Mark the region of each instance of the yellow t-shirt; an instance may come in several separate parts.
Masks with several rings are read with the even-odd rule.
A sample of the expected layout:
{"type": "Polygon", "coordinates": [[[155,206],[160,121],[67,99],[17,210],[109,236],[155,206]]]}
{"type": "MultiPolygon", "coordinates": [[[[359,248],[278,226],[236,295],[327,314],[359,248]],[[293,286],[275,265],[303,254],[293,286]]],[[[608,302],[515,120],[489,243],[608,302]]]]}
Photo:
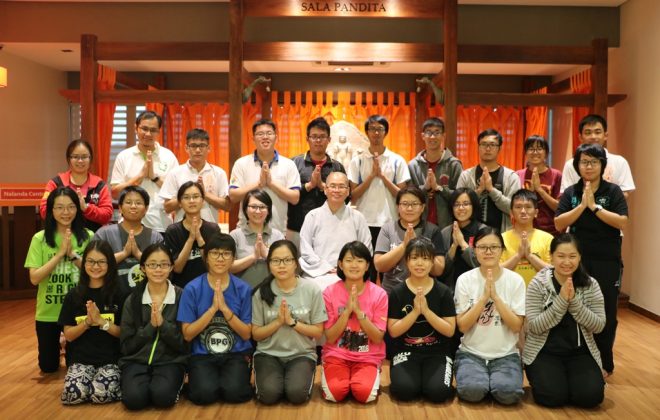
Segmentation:
{"type": "MultiPolygon", "coordinates": [[[[531,253],[536,255],[542,260],[548,263],[550,262],[550,244],[553,238],[551,234],[535,228],[532,233],[528,236],[530,243],[531,253]]],[[[513,256],[517,252],[520,245],[520,236],[513,230],[509,230],[502,235],[506,249],[503,251],[500,262],[504,262],[513,256]]],[[[521,259],[514,269],[514,271],[522,276],[527,287],[538,271],[525,259],[521,259]]]]}

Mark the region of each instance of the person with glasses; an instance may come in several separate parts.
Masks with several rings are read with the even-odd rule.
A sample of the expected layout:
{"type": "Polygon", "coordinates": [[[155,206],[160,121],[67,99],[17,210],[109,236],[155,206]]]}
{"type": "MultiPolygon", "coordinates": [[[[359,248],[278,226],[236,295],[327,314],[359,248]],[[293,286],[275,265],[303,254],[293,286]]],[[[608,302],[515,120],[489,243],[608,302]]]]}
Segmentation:
{"type": "Polygon", "coordinates": [[[384,290],[369,280],[369,268],[372,262],[371,252],[365,244],[359,241],[353,241],[345,244],[339,252],[337,263],[337,274],[340,279],[325,289],[323,296],[328,318],[325,324],[325,342],[322,349],[322,368],[321,389],[322,397],[331,402],[342,402],[350,393],[358,403],[368,403],[376,400],[380,385],[380,374],[382,362],[385,357],[385,345],[384,336],[387,325],[388,297],[384,290]]]}
{"type": "MultiPolygon", "coordinates": [[[[604,148],[606,156],[607,162],[603,172],[603,179],[620,187],[626,198],[635,190],[635,185],[628,162],[623,156],[617,155],[611,152],[605,148],[608,138],[608,130],[606,118],[596,114],[590,114],[581,119],[578,125],[579,131],[578,136],[581,144],[598,144],[604,148]]],[[[567,188],[577,183],[581,177],[579,173],[575,168],[573,164],[573,159],[569,159],[565,164],[563,169],[560,193],[564,193],[567,188]]]]}
{"type": "Polygon", "coordinates": [[[349,194],[349,182],[346,174],[339,172],[333,172],[328,175],[324,188],[327,199],[322,206],[309,212],[305,218],[300,233],[301,248],[300,265],[306,276],[312,278],[323,290],[329,285],[337,281],[337,258],[342,248],[345,243],[357,240],[365,244],[371,253],[372,247],[372,241],[369,228],[364,216],[359,212],[346,204],[346,199],[349,194]]]}
{"type": "Polygon", "coordinates": [[[532,135],[525,140],[524,147],[527,164],[526,168],[516,171],[521,183],[522,187],[537,194],[538,213],[533,222],[534,228],[542,230],[556,236],[558,233],[554,225],[554,214],[558,204],[562,179],[562,175],[560,171],[548,166],[547,161],[549,154],[549,147],[548,143],[542,136],[536,135],[532,135]]]}
{"type": "Polygon", "coordinates": [[[557,230],[562,231],[567,230],[575,236],[582,247],[583,263],[588,274],[597,280],[603,293],[605,305],[606,323],[602,332],[594,336],[602,358],[602,366],[607,377],[614,371],[613,349],[617,325],[617,316],[618,296],[621,283],[623,266],[621,252],[622,241],[621,230],[625,228],[628,222],[628,207],[624,193],[619,186],[603,179],[608,159],[606,150],[598,144],[582,144],[577,148],[573,160],[574,169],[580,174],[581,179],[575,184],[567,188],[562,195],[556,212],[555,223],[557,230]]]}
{"type": "Polygon", "coordinates": [[[240,403],[252,399],[253,391],[250,382],[250,361],[252,352],[251,335],[252,309],[252,287],[229,272],[236,254],[235,241],[228,234],[216,234],[209,239],[204,248],[204,258],[208,271],[190,282],[185,288],[180,302],[177,321],[181,322],[184,339],[192,344],[192,353],[189,359],[188,370],[189,398],[195,405],[206,405],[220,400],[230,403],[240,403]]]}
{"type": "Polygon", "coordinates": [[[431,240],[435,247],[431,275],[440,276],[444,268],[444,258],[442,247],[441,231],[436,225],[423,219],[422,215],[425,209],[426,196],[417,186],[406,186],[397,193],[396,201],[399,216],[398,220],[387,222],[380,231],[376,244],[374,259],[375,268],[378,272],[383,273],[382,287],[389,293],[398,285],[405,281],[409,274],[404,256],[407,245],[416,237],[425,237],[431,240]]]}
{"type": "Polygon", "coordinates": [[[480,402],[489,394],[500,404],[509,405],[518,403],[523,397],[523,378],[521,360],[517,345],[525,314],[525,283],[520,275],[500,266],[499,262],[505,243],[496,228],[487,227],[479,231],[475,239],[475,250],[480,266],[461,275],[458,279],[454,298],[456,309],[458,329],[464,334],[455,359],[455,369],[457,393],[460,399],[470,402],[480,402]]]}
{"type": "Polygon", "coordinates": [[[248,192],[242,202],[242,211],[247,220],[246,224],[238,226],[229,233],[236,242],[237,254],[230,271],[245,281],[254,289],[268,276],[269,272],[266,260],[271,244],[284,238],[284,234],[278,230],[271,227],[269,223],[272,217],[272,202],[270,196],[263,190],[256,189],[248,192]]]}
{"type": "Polygon", "coordinates": [[[453,156],[452,152],[445,147],[445,125],[443,120],[433,116],[422,124],[422,139],[426,147],[417,156],[408,163],[412,183],[418,187],[426,194],[424,214],[422,218],[437,225],[441,229],[453,223],[451,209],[448,203],[452,193],[455,189],[463,169],[461,161],[453,156]]]}
{"type": "Polygon", "coordinates": [[[324,183],[331,172],[345,172],[344,166],[338,161],[331,158],[326,151],[331,140],[330,134],[331,130],[327,121],[322,117],[318,117],[309,122],[306,129],[307,135],[308,151],[293,158],[295,164],[299,173],[301,182],[300,201],[296,204],[288,204],[287,231],[287,237],[300,247],[300,231],[306,215],[312,210],[322,206],[326,199],[324,192],[324,183]]]}
{"type": "Polygon", "coordinates": [[[70,142],[66,150],[66,157],[69,169],[57,175],[46,184],[45,191],[40,204],[40,213],[43,220],[46,216],[46,202],[50,193],[59,187],[70,187],[79,198],[79,203],[85,223],[85,227],[93,231],[110,222],[113,214],[112,199],[106,182],[90,172],[90,166],[93,159],[93,153],[91,145],[85,140],[79,139],[70,142]]]}
{"type": "Polygon", "coordinates": [[[150,202],[148,193],[142,187],[130,185],[121,191],[118,202],[122,220],[118,223],[104,226],[95,233],[93,239],[107,241],[113,250],[117,264],[119,283],[123,290],[128,291],[144,280],[144,273],[139,264],[143,250],[152,244],[164,241],[161,234],[143,225],[142,221],[147,211],[150,202]]]}
{"type": "MultiPolygon", "coordinates": [[[[370,143],[368,150],[361,154],[353,157],[348,169],[348,174],[351,190],[351,201],[364,216],[371,232],[372,244],[371,250],[375,248],[377,238],[381,228],[386,222],[397,219],[397,208],[395,202],[395,198],[399,190],[404,187],[411,179],[407,163],[401,156],[393,152],[385,146],[384,141],[389,131],[389,123],[386,118],[380,115],[371,115],[365,122],[364,128],[370,143]]],[[[377,277],[374,270],[371,275],[374,282],[377,277]]]]}
{"type": "Polygon", "coordinates": [[[121,399],[120,374],[118,363],[120,356],[120,326],[122,315],[122,310],[126,296],[119,286],[117,279],[117,267],[113,251],[106,241],[90,241],[82,256],[82,267],[78,285],[67,293],[59,317],[58,324],[62,326],[67,343],[67,373],[64,380],[64,387],[60,398],[63,405],[74,405],[90,401],[96,404],[110,403],[121,399]]]}
{"type": "MultiPolygon", "coordinates": [[[[269,119],[260,119],[252,125],[253,140],[255,147],[254,153],[239,158],[233,165],[230,178],[229,195],[232,203],[242,202],[248,192],[254,189],[262,189],[268,193],[273,203],[272,212],[272,227],[282,232],[286,232],[288,204],[298,204],[300,197],[300,175],[294,162],[278,153],[275,147],[277,136],[275,123],[269,119]]],[[[243,214],[239,213],[239,223],[244,225],[247,221],[243,214]]]]}
{"type": "Polygon", "coordinates": [[[199,182],[205,189],[204,204],[200,215],[204,220],[217,223],[219,219],[218,210],[230,211],[230,202],[228,196],[228,181],[226,173],[222,168],[208,163],[207,159],[211,150],[209,134],[204,130],[195,127],[186,134],[186,151],[189,157],[187,162],[174,168],[168,173],[160,190],[159,197],[163,199],[165,211],[169,213],[177,212],[175,221],[180,221],[183,217],[184,213],[176,197],[177,191],[182,184],[188,181],[199,182]]]}
{"type": "Polygon", "coordinates": [[[147,279],[138,285],[126,300],[122,311],[121,330],[120,336],[122,355],[119,364],[121,375],[122,403],[130,410],[140,410],[152,405],[158,408],[169,408],[177,402],[183,384],[188,355],[190,351],[188,343],[184,340],[180,323],[176,319],[183,291],[171,283],[169,278],[173,265],[173,259],[167,248],[160,242],[145,248],[139,264],[147,279]]]}
{"type": "Polygon", "coordinates": [[[165,244],[174,258],[173,275],[173,283],[182,288],[191,280],[205,272],[205,267],[202,258],[202,250],[210,237],[221,232],[217,223],[207,221],[202,219],[201,212],[204,202],[205,190],[199,182],[189,181],[181,185],[177,193],[177,200],[180,204],[185,214],[182,220],[169,226],[164,235],[165,244]]]}
{"type": "Polygon", "coordinates": [[[477,139],[479,158],[479,164],[462,172],[456,187],[465,187],[475,190],[479,198],[480,207],[474,210],[478,215],[480,221],[503,232],[511,228],[510,211],[510,197],[521,188],[520,180],[514,171],[499,164],[498,157],[503,141],[502,135],[496,129],[488,129],[480,132],[477,139]]]}
{"type": "Polygon", "coordinates": [[[136,117],[136,126],[137,144],[120,152],[115,159],[110,182],[113,199],[117,198],[122,190],[130,185],[139,186],[146,190],[149,194],[151,203],[143,221],[144,225],[162,234],[172,222],[171,215],[164,208],[163,199],[158,196],[167,173],[179,165],[178,161],[173,152],[159,144],[158,139],[161,135],[162,123],[161,117],[153,111],[144,111],[136,117]]]}
{"type": "Polygon", "coordinates": [[[38,344],[38,363],[42,372],[47,373],[56,372],[60,366],[60,335],[63,329],[57,323],[65,295],[78,283],[80,272],[82,254],[94,233],[85,228],[78,195],[68,187],[57,187],[47,198],[44,228],[33,236],[30,243],[24,266],[29,269],[30,282],[38,287],[36,301],[36,332],[38,344]]]}
{"type": "Polygon", "coordinates": [[[328,318],[321,290],[314,282],[299,277],[298,252],[292,241],[280,240],[272,243],[266,258],[269,274],[255,290],[252,300],[252,337],[257,342],[254,358],[256,397],[261,403],[271,405],[283,398],[294,404],[302,404],[310,399],[317,362],[316,344],[323,334],[323,324],[328,318]]]}

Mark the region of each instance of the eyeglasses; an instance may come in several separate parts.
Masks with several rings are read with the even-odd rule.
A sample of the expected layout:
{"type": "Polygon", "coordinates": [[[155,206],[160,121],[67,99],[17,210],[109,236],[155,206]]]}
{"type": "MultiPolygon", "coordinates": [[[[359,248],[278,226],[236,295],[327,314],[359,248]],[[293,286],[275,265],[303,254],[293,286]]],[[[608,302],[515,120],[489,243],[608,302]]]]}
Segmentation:
{"type": "Polygon", "coordinates": [[[497,143],[484,142],[480,143],[479,142],[479,147],[485,149],[496,149],[500,147],[501,146],[497,143]]]}
{"type": "Polygon", "coordinates": [[[266,132],[256,132],[254,135],[255,138],[260,138],[273,137],[275,136],[275,132],[273,131],[268,131],[266,132]]]}
{"type": "Polygon", "coordinates": [[[259,212],[266,211],[268,210],[268,206],[264,205],[248,205],[247,207],[251,210],[255,212],[259,212]]]}
{"type": "Polygon", "coordinates": [[[93,266],[104,267],[108,265],[108,264],[107,260],[100,260],[86,259],[85,261],[85,265],[89,267],[95,267],[93,266]]]}
{"type": "Polygon", "coordinates": [[[453,208],[464,208],[471,207],[473,203],[469,202],[456,202],[453,204],[453,208]]]}
{"type": "Polygon", "coordinates": [[[484,253],[489,252],[493,253],[497,252],[502,249],[502,245],[480,245],[475,247],[477,250],[484,253]]]}
{"type": "Polygon", "coordinates": [[[324,141],[328,140],[329,137],[326,135],[322,135],[318,136],[316,135],[307,136],[310,141],[324,141]]]}
{"type": "Polygon", "coordinates": [[[423,136],[433,138],[438,138],[444,135],[444,132],[440,131],[425,131],[421,134],[423,134],[423,136]]]}
{"type": "Polygon", "coordinates": [[[385,128],[381,127],[368,127],[367,131],[376,134],[380,134],[385,133],[385,128]]]}
{"type": "Polygon", "coordinates": [[[187,147],[188,148],[192,150],[204,150],[209,147],[209,145],[204,143],[194,143],[192,144],[188,144],[187,147]]]}
{"type": "Polygon", "coordinates": [[[63,212],[65,211],[71,213],[76,211],[77,209],[78,208],[74,205],[69,205],[67,206],[54,206],[52,210],[55,212],[63,212]]]}
{"type": "Polygon", "coordinates": [[[400,202],[399,205],[400,207],[405,208],[418,209],[422,207],[423,203],[419,202],[400,202]]]}
{"type": "Polygon", "coordinates": [[[160,128],[152,128],[144,126],[140,126],[139,125],[138,130],[145,134],[152,133],[150,134],[155,135],[159,133],[160,132],[160,128]]]}
{"type": "Polygon", "coordinates": [[[126,206],[130,207],[134,206],[139,207],[145,206],[145,203],[141,201],[124,201],[122,205],[126,205],[126,206]]]}
{"type": "Polygon", "coordinates": [[[233,257],[233,253],[231,251],[225,250],[222,251],[218,250],[212,250],[207,253],[207,254],[210,259],[217,260],[221,259],[226,260],[230,259],[233,257]]]}
{"type": "Polygon", "coordinates": [[[531,148],[527,149],[527,152],[532,153],[541,153],[545,151],[545,149],[541,148],[531,148]]]}
{"type": "Polygon", "coordinates": [[[278,266],[283,265],[288,266],[292,265],[295,261],[295,258],[291,257],[281,258],[274,258],[269,261],[270,264],[274,266],[278,266]]]}
{"type": "Polygon", "coordinates": [[[145,267],[149,269],[168,269],[172,267],[172,264],[168,262],[163,262],[159,263],[153,262],[148,262],[144,264],[145,267]]]}
{"type": "Polygon", "coordinates": [[[85,161],[90,160],[91,156],[89,155],[70,155],[69,158],[74,161],[85,161]]]}
{"type": "Polygon", "coordinates": [[[182,197],[182,201],[196,201],[202,198],[202,195],[200,194],[195,194],[191,195],[183,195],[182,197]]]}
{"type": "Polygon", "coordinates": [[[326,188],[330,190],[345,190],[349,188],[347,185],[343,184],[329,184],[331,185],[326,185],[326,188]]]}
{"type": "Polygon", "coordinates": [[[593,160],[580,160],[579,162],[579,166],[586,167],[595,167],[601,164],[600,160],[595,159],[593,160]]]}

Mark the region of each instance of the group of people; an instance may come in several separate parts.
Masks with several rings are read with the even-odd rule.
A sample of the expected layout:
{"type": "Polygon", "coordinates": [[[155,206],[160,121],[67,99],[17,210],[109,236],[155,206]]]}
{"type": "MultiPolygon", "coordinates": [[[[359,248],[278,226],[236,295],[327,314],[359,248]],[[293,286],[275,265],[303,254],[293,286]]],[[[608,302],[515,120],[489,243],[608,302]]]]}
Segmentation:
{"type": "Polygon", "coordinates": [[[67,373],[61,399],[64,404],[122,400],[128,409],[174,405],[185,382],[189,399],[196,404],[248,401],[254,395],[265,405],[284,399],[299,404],[310,398],[317,363],[321,364],[321,393],[328,401],[341,401],[349,395],[365,404],[378,398],[382,360],[390,359],[391,395],[404,401],[422,397],[438,403],[452,397],[454,381],[459,398],[476,403],[489,395],[501,404],[514,404],[522,398],[523,366],[537,404],[594,407],[603,400],[604,377],[612,373],[617,298],[621,275],[621,231],[627,223],[626,195],[635,189],[626,160],[603,149],[608,130],[604,118],[589,114],[580,124],[580,145],[562,173],[548,166],[549,144],[539,135],[525,140],[527,167],[516,172],[497,163],[503,137],[492,128],[478,134],[479,165],[465,170],[445,146],[444,121],[433,117],[423,124],[424,149],[409,163],[383,145],[390,126],[385,118],[375,114],[364,123],[370,149],[352,160],[347,170],[327,154],[331,128],[323,118],[312,119],[307,128],[308,151],[290,160],[276,152],[276,124],[266,119],[253,123],[254,152],[235,161],[229,179],[221,168],[206,162],[211,143],[205,130],[191,129],[185,142],[189,160],[182,165],[158,140],[162,118],[148,110],[136,118],[137,144],[117,156],[109,186],[88,171],[94,154],[89,143],[78,139],[67,147],[68,170],[49,181],[41,208],[45,229],[34,235],[26,261],[32,283],[38,286],[36,321],[40,370],[51,373],[60,367],[60,334],[65,335],[67,373]],[[240,224],[227,235],[220,232],[217,213],[235,204],[240,204],[240,224]],[[112,197],[117,197],[122,220],[112,225],[112,197]]]}

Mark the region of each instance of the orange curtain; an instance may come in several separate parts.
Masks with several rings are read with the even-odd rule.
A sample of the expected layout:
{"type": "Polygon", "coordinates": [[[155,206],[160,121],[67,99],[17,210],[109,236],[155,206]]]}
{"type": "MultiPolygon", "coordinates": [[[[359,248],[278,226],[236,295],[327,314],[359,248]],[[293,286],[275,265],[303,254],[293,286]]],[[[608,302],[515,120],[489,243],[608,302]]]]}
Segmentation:
{"type": "MultiPolygon", "coordinates": [[[[592,86],[591,79],[591,73],[590,68],[570,77],[570,87],[572,93],[576,93],[587,94],[591,93],[592,86]]],[[[579,123],[582,118],[589,114],[590,110],[588,107],[573,107],[572,118],[572,128],[573,150],[577,149],[579,145],[579,123]]]]}
{"type": "MultiPolygon", "coordinates": [[[[539,106],[537,107],[529,107],[525,108],[526,129],[525,134],[525,138],[526,138],[532,135],[540,135],[547,139],[548,115],[548,108],[543,106],[539,106]]],[[[531,93],[540,94],[547,94],[547,87],[544,87],[531,93]]]]}
{"type": "MultiPolygon", "coordinates": [[[[108,177],[110,149],[114,124],[114,115],[116,104],[112,103],[97,103],[97,126],[95,138],[91,140],[94,151],[94,157],[92,169],[94,173],[103,179],[108,177]]],[[[99,90],[114,90],[114,86],[116,81],[116,70],[102,65],[98,65],[98,72],[96,88],[99,90]]]]}

